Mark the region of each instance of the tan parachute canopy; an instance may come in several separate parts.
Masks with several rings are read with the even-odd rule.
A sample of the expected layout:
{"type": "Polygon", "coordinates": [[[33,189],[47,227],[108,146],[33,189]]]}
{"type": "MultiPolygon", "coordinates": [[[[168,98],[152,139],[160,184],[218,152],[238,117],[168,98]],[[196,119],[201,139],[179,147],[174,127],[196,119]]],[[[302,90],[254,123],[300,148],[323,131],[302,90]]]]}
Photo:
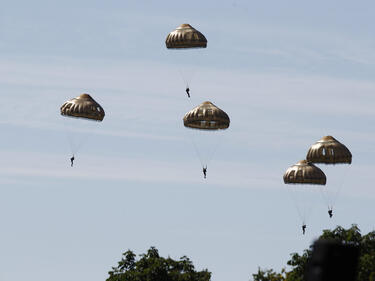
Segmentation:
{"type": "Polygon", "coordinates": [[[317,167],[313,164],[305,160],[301,160],[296,164],[288,168],[283,177],[285,184],[307,184],[326,185],[326,177],[323,171],[317,167]]]}
{"type": "Polygon", "coordinates": [[[188,24],[182,24],[173,31],[169,33],[166,39],[166,46],[168,49],[172,48],[206,48],[207,44],[207,40],[203,34],[188,24]]]}
{"type": "Polygon", "coordinates": [[[342,164],[344,163],[351,164],[352,160],[352,155],[348,148],[343,144],[338,141],[332,136],[325,136],[310,147],[307,154],[306,159],[313,163],[336,164],[342,164]]]}
{"type": "Polygon", "coordinates": [[[183,119],[185,128],[186,127],[205,130],[215,130],[226,129],[229,127],[230,121],[229,116],[222,110],[210,102],[206,101],[201,104],[190,111],[186,113],[183,119]]]}
{"type": "Polygon", "coordinates": [[[77,97],[67,101],[62,105],[60,109],[61,115],[71,117],[84,118],[98,121],[102,121],[105,115],[105,113],[103,109],[90,95],[86,94],[82,94],[77,97]]]}

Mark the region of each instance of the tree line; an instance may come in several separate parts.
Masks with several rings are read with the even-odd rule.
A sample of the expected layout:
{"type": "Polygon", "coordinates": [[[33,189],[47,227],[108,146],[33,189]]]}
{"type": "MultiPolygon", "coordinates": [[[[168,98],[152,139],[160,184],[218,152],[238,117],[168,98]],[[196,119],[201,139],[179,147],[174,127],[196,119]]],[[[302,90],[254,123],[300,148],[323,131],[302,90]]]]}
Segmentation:
{"type": "MultiPolygon", "coordinates": [[[[211,281],[211,273],[206,269],[200,271],[196,270],[192,262],[188,257],[184,256],[177,260],[161,257],[156,247],[152,247],[144,254],[139,255],[139,259],[136,258],[136,254],[129,250],[122,254],[122,257],[117,266],[108,272],[109,276],[106,281],[211,281]]],[[[350,228],[346,229],[340,226],[332,230],[324,230],[322,234],[318,239],[335,241],[341,243],[355,245],[359,248],[359,254],[357,276],[356,281],[375,281],[375,230],[363,236],[357,225],[353,224],[350,228]]],[[[263,269],[259,267],[257,272],[252,275],[249,280],[258,281],[303,281],[305,277],[305,270],[308,262],[312,254],[312,244],[309,248],[304,250],[302,254],[292,253],[290,259],[287,263],[289,269],[283,268],[279,273],[273,269],[263,269]]]]}

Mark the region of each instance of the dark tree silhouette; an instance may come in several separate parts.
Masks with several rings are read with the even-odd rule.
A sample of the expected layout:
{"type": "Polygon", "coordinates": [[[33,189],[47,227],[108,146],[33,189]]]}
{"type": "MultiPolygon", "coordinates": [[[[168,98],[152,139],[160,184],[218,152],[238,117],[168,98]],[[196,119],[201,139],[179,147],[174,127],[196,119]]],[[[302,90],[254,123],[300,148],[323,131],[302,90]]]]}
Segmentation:
{"type": "MultiPolygon", "coordinates": [[[[358,246],[360,251],[358,268],[357,281],[375,281],[375,231],[374,231],[362,236],[357,225],[353,224],[350,228],[346,229],[338,225],[334,230],[324,230],[322,235],[318,238],[324,240],[332,240],[346,244],[352,244],[358,246]]],[[[287,272],[284,268],[280,274],[271,269],[263,270],[259,268],[257,273],[253,275],[253,281],[303,281],[306,265],[312,253],[312,244],[309,249],[304,250],[302,254],[294,253],[291,254],[291,258],[287,263],[292,269],[287,272]]]]}
{"type": "Polygon", "coordinates": [[[178,261],[171,259],[170,257],[166,258],[160,257],[157,248],[151,247],[146,254],[140,255],[140,259],[136,261],[136,256],[133,252],[129,250],[123,254],[122,258],[117,267],[113,267],[111,271],[109,271],[109,277],[106,281],[183,281],[209,281],[211,278],[211,273],[206,270],[200,271],[196,271],[191,261],[185,256],[181,257],[178,261]]]}

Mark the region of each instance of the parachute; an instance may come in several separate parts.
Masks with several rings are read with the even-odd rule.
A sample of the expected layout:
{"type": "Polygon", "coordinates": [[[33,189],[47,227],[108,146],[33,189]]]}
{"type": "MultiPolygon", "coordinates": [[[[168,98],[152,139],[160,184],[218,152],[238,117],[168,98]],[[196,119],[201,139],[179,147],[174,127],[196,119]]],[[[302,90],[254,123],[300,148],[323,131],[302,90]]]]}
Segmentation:
{"type": "Polygon", "coordinates": [[[165,42],[168,49],[193,48],[207,48],[207,40],[203,34],[188,24],[182,24],[171,32],[168,35],[165,42]]]}
{"type": "Polygon", "coordinates": [[[325,136],[320,140],[318,141],[309,148],[306,158],[309,161],[313,163],[336,164],[351,164],[352,160],[352,155],[348,148],[343,144],[338,141],[332,136],[325,136]]]}
{"type": "Polygon", "coordinates": [[[326,185],[326,177],[323,171],[311,163],[306,160],[302,160],[294,165],[288,168],[283,177],[285,184],[299,184],[326,185]]]}
{"type": "Polygon", "coordinates": [[[210,102],[206,101],[201,104],[190,111],[186,113],[183,119],[185,127],[204,130],[215,130],[226,129],[229,127],[230,121],[229,116],[222,110],[210,102]]]}
{"type": "Polygon", "coordinates": [[[230,118],[224,111],[208,101],[206,101],[186,113],[183,119],[183,123],[186,128],[192,129],[190,136],[197,154],[201,162],[203,168],[207,168],[207,165],[213,157],[219,143],[220,137],[220,132],[228,128],[230,124],[230,118]]]}
{"type": "Polygon", "coordinates": [[[66,128],[66,133],[70,146],[71,152],[73,156],[72,158],[74,159],[74,155],[78,152],[89,137],[90,133],[94,132],[97,128],[97,122],[102,122],[105,116],[105,112],[101,105],[94,100],[89,94],[82,94],[75,98],[69,100],[64,103],[60,108],[60,114],[65,117],[72,117],[70,118],[64,118],[64,124],[66,128]],[[98,121],[96,122],[88,122],[90,121],[98,121]]]}
{"type": "Polygon", "coordinates": [[[60,111],[61,115],[69,117],[83,118],[92,120],[101,121],[104,119],[105,113],[102,107],[88,94],[82,94],[75,98],[71,99],[67,101],[61,106],[60,111]]]}
{"type": "Polygon", "coordinates": [[[326,177],[323,171],[312,163],[306,160],[302,160],[287,169],[283,176],[284,183],[288,185],[288,191],[289,191],[303,225],[304,225],[308,219],[317,200],[317,193],[326,183],[326,177]]]}
{"type": "Polygon", "coordinates": [[[189,85],[196,71],[196,66],[202,62],[202,52],[197,52],[196,49],[205,49],[207,46],[207,40],[205,36],[200,32],[194,28],[190,25],[185,23],[181,25],[167,35],[165,42],[167,49],[172,50],[169,54],[173,59],[173,61],[179,63],[179,68],[180,74],[186,86],[186,93],[190,99],[190,90],[189,85]]]}
{"type": "Polygon", "coordinates": [[[337,167],[337,164],[352,164],[352,155],[348,148],[333,137],[331,136],[325,136],[310,147],[307,153],[306,159],[312,163],[321,164],[326,164],[325,170],[329,170],[328,173],[330,177],[330,181],[327,187],[322,194],[327,204],[328,210],[332,210],[333,206],[337,199],[343,185],[344,177],[348,171],[347,172],[347,167],[337,167]]]}

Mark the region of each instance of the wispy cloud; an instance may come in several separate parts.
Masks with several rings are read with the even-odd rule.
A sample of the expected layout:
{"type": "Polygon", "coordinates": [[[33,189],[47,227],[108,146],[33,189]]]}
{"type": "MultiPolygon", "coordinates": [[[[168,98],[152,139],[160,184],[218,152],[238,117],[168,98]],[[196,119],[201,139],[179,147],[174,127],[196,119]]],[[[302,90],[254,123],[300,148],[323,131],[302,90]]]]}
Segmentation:
{"type": "MultiPolygon", "coordinates": [[[[64,180],[71,180],[98,181],[102,182],[111,181],[129,183],[137,182],[155,184],[176,184],[177,189],[180,183],[206,186],[214,186],[218,188],[237,188],[271,190],[277,189],[281,190],[286,188],[281,176],[289,166],[282,167],[283,162],[279,160],[274,163],[257,163],[237,161],[231,161],[216,159],[209,167],[207,180],[203,179],[202,172],[195,155],[191,152],[191,157],[188,161],[185,156],[179,161],[156,160],[153,156],[131,157],[126,158],[92,155],[86,155],[78,157],[75,162],[75,167],[71,168],[68,159],[65,155],[25,152],[20,153],[13,151],[2,151],[0,178],[0,182],[3,186],[36,184],[46,182],[64,180]]],[[[350,174],[346,179],[343,194],[359,198],[371,196],[375,198],[375,194],[371,183],[374,179],[373,175],[369,172],[373,166],[358,163],[351,166],[350,174]],[[358,186],[358,179],[362,180],[358,186]]],[[[52,189],[53,184],[49,184],[52,189]]]]}

